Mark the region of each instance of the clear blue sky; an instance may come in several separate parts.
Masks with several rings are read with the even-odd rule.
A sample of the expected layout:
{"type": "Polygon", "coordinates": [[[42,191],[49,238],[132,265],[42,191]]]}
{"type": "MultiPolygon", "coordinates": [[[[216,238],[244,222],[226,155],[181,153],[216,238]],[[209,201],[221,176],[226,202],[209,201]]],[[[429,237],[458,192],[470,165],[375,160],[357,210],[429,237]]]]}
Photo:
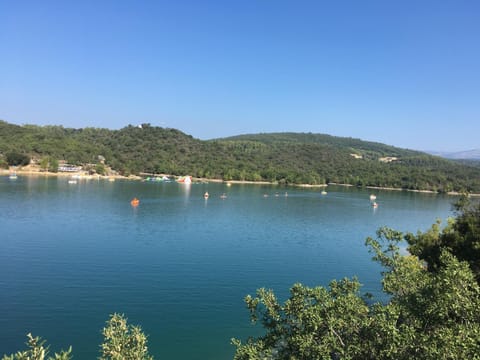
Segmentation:
{"type": "Polygon", "coordinates": [[[205,139],[248,133],[289,131],[322,133],[360,138],[415,149],[453,151],[480,148],[480,1],[447,1],[411,0],[347,1],[257,0],[125,1],[117,0],[47,1],[0,0],[0,119],[17,124],[57,124],[77,128],[89,126],[116,129],[132,124],[147,122],[154,125],[179,129],[197,138],[205,139]]]}

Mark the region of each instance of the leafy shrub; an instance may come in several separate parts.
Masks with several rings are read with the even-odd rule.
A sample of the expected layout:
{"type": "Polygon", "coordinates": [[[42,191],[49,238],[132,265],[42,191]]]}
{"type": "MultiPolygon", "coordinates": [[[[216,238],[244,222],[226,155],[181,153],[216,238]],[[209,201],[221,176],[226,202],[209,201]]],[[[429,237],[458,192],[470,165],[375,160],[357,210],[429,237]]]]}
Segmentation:
{"type": "Polygon", "coordinates": [[[13,166],[24,166],[29,164],[30,162],[30,157],[24,154],[16,152],[10,152],[5,155],[8,165],[13,166]]]}

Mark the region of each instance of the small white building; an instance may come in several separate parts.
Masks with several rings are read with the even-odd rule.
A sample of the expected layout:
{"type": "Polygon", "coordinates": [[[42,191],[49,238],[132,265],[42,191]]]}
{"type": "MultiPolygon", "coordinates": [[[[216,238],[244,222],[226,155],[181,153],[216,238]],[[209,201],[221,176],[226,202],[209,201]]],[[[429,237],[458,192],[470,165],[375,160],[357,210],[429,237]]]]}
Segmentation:
{"type": "Polygon", "coordinates": [[[381,157],[383,158],[379,158],[380,163],[381,162],[388,163],[395,161],[399,160],[398,159],[397,157],[381,157]]]}
{"type": "Polygon", "coordinates": [[[58,166],[58,171],[63,172],[78,172],[82,170],[82,168],[81,166],[77,166],[69,164],[62,164],[58,166]]]}

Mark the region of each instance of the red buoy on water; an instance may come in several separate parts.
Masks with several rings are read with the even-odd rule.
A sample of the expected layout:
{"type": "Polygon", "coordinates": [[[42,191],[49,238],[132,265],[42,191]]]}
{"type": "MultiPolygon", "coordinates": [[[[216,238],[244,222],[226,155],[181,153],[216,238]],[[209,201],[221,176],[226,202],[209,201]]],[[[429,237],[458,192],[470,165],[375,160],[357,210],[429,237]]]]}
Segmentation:
{"type": "Polygon", "coordinates": [[[131,202],[130,202],[133,207],[137,207],[139,204],[140,202],[136,197],[132,199],[131,202]]]}

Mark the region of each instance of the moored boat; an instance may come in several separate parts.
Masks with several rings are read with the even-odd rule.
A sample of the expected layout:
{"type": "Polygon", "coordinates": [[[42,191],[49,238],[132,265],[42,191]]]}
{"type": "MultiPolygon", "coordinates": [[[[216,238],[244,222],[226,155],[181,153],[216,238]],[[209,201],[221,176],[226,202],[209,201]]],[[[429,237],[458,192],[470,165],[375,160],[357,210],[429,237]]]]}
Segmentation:
{"type": "Polygon", "coordinates": [[[180,177],[177,181],[178,183],[187,184],[191,184],[192,182],[192,177],[190,176],[182,176],[184,177],[180,177]]]}

